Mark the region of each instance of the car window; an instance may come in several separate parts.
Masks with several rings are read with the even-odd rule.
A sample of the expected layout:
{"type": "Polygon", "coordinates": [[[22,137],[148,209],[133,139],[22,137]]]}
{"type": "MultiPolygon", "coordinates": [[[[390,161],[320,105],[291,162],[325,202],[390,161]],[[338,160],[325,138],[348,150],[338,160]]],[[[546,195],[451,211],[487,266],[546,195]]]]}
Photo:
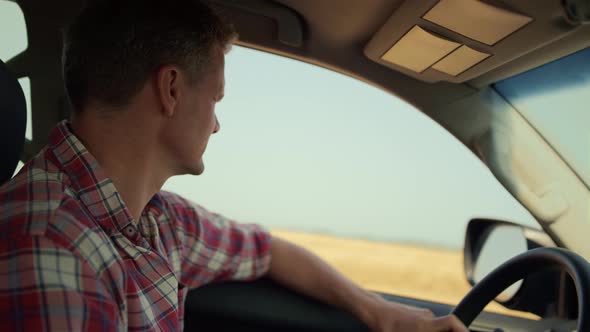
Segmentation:
{"type": "Polygon", "coordinates": [[[447,303],[457,303],[469,289],[463,274],[461,251],[467,222],[473,217],[491,217],[535,226],[536,222],[524,208],[512,198],[487,169],[468,149],[442,128],[409,104],[379,89],[349,77],[316,66],[242,47],[235,47],[226,57],[226,96],[216,109],[221,126],[220,132],[212,136],[204,157],[205,171],[202,176],[176,176],[165,184],[164,188],[178,193],[212,210],[240,221],[262,223],[275,234],[299,243],[320,255],[350,277],[369,289],[447,303]]]}
{"type": "Polygon", "coordinates": [[[571,55],[495,84],[496,90],[538,130],[586,183],[590,187],[590,121],[590,115],[587,104],[590,93],[590,47],[571,55]]]}
{"type": "Polygon", "coordinates": [[[10,59],[26,50],[28,46],[28,41],[27,37],[26,24],[22,10],[16,2],[4,0],[0,0],[0,42],[2,46],[0,49],[0,58],[5,62],[10,59]]]}
{"type": "MultiPolygon", "coordinates": [[[[26,24],[22,10],[17,3],[5,0],[0,0],[0,60],[6,63],[11,59],[25,51],[28,46],[28,40],[26,24]]],[[[30,88],[30,78],[24,77],[18,80],[22,88],[25,95],[27,108],[27,115],[26,138],[32,140],[33,136],[32,131],[32,120],[30,88]]],[[[24,163],[20,162],[15,174],[18,172],[24,163]]]]}

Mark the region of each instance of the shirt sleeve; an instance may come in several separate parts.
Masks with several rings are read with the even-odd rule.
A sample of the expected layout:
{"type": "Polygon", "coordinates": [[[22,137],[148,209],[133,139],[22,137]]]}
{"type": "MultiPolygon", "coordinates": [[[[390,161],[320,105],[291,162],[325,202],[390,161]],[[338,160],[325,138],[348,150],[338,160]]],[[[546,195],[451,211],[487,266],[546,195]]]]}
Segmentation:
{"type": "Polygon", "coordinates": [[[257,224],[242,224],[211,212],[200,206],[171,193],[167,193],[167,202],[171,205],[177,220],[177,231],[182,248],[181,257],[181,283],[186,285],[190,288],[195,288],[211,282],[234,280],[254,280],[266,274],[269,270],[271,257],[270,252],[271,234],[266,230],[257,224]]]}
{"type": "Polygon", "coordinates": [[[77,257],[71,252],[44,237],[36,236],[27,236],[0,242],[0,331],[113,331],[118,329],[119,325],[117,306],[87,263],[77,257]]]}

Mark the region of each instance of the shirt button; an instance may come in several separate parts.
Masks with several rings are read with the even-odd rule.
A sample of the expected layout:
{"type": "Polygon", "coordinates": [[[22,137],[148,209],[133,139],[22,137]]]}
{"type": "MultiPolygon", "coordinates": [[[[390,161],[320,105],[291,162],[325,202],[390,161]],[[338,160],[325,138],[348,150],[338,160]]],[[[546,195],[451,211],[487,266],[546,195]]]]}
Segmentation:
{"type": "Polygon", "coordinates": [[[136,232],[136,229],[132,226],[128,226],[124,228],[124,232],[128,237],[132,237],[135,236],[136,232]]]}

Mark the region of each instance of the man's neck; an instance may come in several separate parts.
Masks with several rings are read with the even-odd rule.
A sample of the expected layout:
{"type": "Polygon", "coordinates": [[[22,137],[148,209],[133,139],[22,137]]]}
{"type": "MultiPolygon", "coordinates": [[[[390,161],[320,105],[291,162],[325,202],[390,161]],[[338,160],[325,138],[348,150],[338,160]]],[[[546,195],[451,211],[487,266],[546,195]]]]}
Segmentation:
{"type": "Polygon", "coordinates": [[[164,183],[171,175],[166,170],[162,158],[155,147],[156,142],[150,141],[149,126],[135,122],[129,122],[126,115],[117,115],[117,120],[100,118],[100,116],[90,115],[85,115],[72,118],[72,125],[74,133],[82,142],[88,150],[97,160],[107,175],[113,182],[132,217],[137,221],[141,216],[142,212],[149,201],[160,189],[164,183]]]}

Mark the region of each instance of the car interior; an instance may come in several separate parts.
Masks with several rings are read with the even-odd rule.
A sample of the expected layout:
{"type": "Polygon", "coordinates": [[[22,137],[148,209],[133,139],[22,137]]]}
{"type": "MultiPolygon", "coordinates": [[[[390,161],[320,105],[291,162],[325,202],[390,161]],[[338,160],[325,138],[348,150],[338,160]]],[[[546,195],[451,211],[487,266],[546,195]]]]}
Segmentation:
{"type": "MultiPolygon", "coordinates": [[[[456,314],[473,331],[590,331],[590,303],[590,243],[587,239],[590,229],[590,173],[570,161],[501,95],[496,87],[499,82],[588,49],[590,45],[590,0],[207,0],[209,4],[234,25],[239,34],[238,45],[295,59],[335,71],[375,86],[408,102],[446,129],[483,161],[498,180],[537,220],[543,232],[492,220],[472,220],[466,232],[464,253],[466,277],[474,288],[457,307],[389,294],[380,294],[387,299],[432,310],[436,315],[456,314]],[[491,267],[486,277],[478,278],[477,267],[498,234],[513,230],[523,238],[524,253],[498,268],[491,267]],[[494,299],[505,307],[537,314],[540,320],[481,312],[486,304],[494,299]],[[497,295],[521,278],[517,293],[502,299],[497,295]]],[[[85,4],[79,0],[12,0],[22,9],[27,25],[28,48],[4,64],[0,60],[0,154],[0,185],[11,178],[18,162],[30,159],[44,146],[50,129],[70,112],[61,74],[62,29],[85,4]],[[16,78],[30,77],[32,119],[27,119],[25,98],[16,78]],[[32,120],[34,140],[24,139],[26,122],[32,120]]],[[[190,331],[208,327],[223,331],[367,331],[367,327],[351,315],[290,291],[267,279],[254,282],[213,284],[190,292],[185,307],[185,330],[190,331]]]]}

